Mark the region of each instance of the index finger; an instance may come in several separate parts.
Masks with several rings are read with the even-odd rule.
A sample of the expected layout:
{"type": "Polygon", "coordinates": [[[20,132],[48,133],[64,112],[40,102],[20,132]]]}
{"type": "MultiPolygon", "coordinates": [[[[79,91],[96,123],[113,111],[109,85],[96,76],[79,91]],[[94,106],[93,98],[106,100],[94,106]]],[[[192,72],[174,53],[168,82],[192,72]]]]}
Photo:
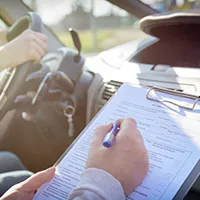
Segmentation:
{"type": "Polygon", "coordinates": [[[127,124],[131,124],[136,127],[137,122],[133,119],[131,118],[123,118],[125,119],[120,119],[116,120],[116,122],[120,128],[125,128],[123,127],[127,126],[127,124]]]}
{"type": "Polygon", "coordinates": [[[35,35],[41,39],[45,41],[47,41],[48,37],[44,34],[39,32],[35,32],[35,35]]]}
{"type": "Polygon", "coordinates": [[[33,175],[23,182],[21,184],[23,188],[26,192],[33,192],[40,187],[40,186],[49,181],[52,179],[55,173],[55,167],[51,167],[53,168],[50,168],[46,170],[39,172],[33,175]]]}
{"type": "Polygon", "coordinates": [[[117,135],[118,138],[125,137],[129,136],[127,135],[136,136],[137,130],[136,124],[137,124],[135,120],[131,118],[127,118],[125,119],[120,119],[116,121],[116,122],[120,128],[120,129],[117,135]]]}

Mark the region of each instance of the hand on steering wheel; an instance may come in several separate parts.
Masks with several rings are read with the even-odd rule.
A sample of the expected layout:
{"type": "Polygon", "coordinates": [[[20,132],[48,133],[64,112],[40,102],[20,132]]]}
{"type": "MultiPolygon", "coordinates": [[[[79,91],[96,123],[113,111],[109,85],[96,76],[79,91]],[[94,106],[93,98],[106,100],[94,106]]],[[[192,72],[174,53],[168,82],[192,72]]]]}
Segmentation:
{"type": "Polygon", "coordinates": [[[21,34],[11,41],[6,44],[2,49],[0,55],[2,57],[1,62],[1,69],[8,68],[12,68],[20,65],[28,61],[30,61],[39,62],[42,57],[47,53],[47,46],[46,42],[47,40],[47,36],[41,33],[30,30],[25,30],[25,31],[21,33],[21,34]]]}
{"type": "MultiPolygon", "coordinates": [[[[6,113],[10,110],[16,97],[17,96],[24,91],[24,86],[25,86],[24,82],[27,76],[32,72],[37,70],[38,66],[33,62],[32,61],[28,61],[15,68],[11,69],[9,74],[6,78],[6,81],[2,84],[4,88],[1,88],[0,101],[0,119],[2,119],[6,113]]],[[[42,23],[40,17],[34,13],[28,13],[15,22],[8,30],[7,35],[7,40],[13,42],[12,45],[8,47],[9,51],[14,51],[14,52],[15,56],[19,58],[19,60],[14,62],[16,64],[25,61],[24,56],[20,57],[18,51],[23,45],[25,46],[22,39],[16,40],[14,39],[18,36],[24,31],[28,29],[37,32],[41,32],[42,30],[42,23]],[[11,46],[13,45],[15,46],[15,52],[11,46]],[[23,44],[19,45],[19,41],[23,42],[21,43],[23,44]]],[[[31,57],[28,53],[29,58],[34,60],[34,59],[38,60],[39,56],[34,56],[40,52],[39,54],[42,55],[41,49],[39,49],[38,48],[38,42],[42,43],[43,48],[42,49],[45,49],[44,40],[46,40],[42,35],[38,36],[38,34],[34,35],[36,36],[32,36],[28,39],[32,38],[32,42],[29,43],[32,45],[31,48],[34,46],[33,51],[34,52],[31,57]],[[38,41],[39,36],[40,38],[38,41]]],[[[5,60],[8,62],[12,59],[12,57],[5,60]]],[[[8,66],[13,66],[13,62],[12,65],[8,64],[8,66]]],[[[28,33],[34,33],[30,31],[29,31],[28,33]]],[[[21,37],[26,37],[23,35],[21,35],[21,37]]],[[[26,31],[24,34],[27,35],[26,31]]]]}

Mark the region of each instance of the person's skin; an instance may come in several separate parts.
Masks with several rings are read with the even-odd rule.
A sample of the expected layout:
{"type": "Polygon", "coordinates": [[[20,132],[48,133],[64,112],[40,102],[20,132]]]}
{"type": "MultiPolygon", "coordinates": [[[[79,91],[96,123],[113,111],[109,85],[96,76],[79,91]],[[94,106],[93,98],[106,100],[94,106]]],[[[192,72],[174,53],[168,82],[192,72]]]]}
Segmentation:
{"type": "Polygon", "coordinates": [[[121,183],[124,190],[126,196],[128,196],[140,183],[145,177],[148,171],[148,166],[149,164],[147,151],[144,144],[143,139],[140,132],[136,127],[136,122],[132,119],[126,119],[124,120],[118,120],[117,122],[120,127],[120,131],[118,133],[116,137],[116,144],[109,149],[102,146],[103,141],[105,136],[110,130],[112,128],[112,124],[107,125],[98,127],[95,132],[88,156],[88,159],[86,165],[86,169],[91,168],[97,168],[102,169],[108,172],[112,175],[121,183]]]}
{"type": "Polygon", "coordinates": [[[6,44],[7,43],[7,39],[6,34],[7,36],[7,30],[1,30],[0,28],[0,46],[6,44]]]}
{"type": "Polygon", "coordinates": [[[0,71],[6,68],[11,68],[16,67],[28,61],[39,62],[42,57],[47,53],[47,47],[46,40],[47,42],[47,37],[45,34],[32,31],[33,30],[26,30],[17,37],[11,41],[0,47],[0,71]]]}
{"type": "Polygon", "coordinates": [[[45,183],[49,181],[53,178],[55,172],[55,168],[49,168],[49,169],[39,172],[35,174],[26,180],[21,183],[18,184],[9,189],[1,198],[1,200],[32,200],[35,193],[38,188],[45,183]]]}
{"type": "MultiPolygon", "coordinates": [[[[118,133],[116,137],[116,143],[110,149],[103,147],[102,143],[105,136],[112,128],[112,124],[101,126],[96,129],[90,148],[86,165],[86,169],[91,168],[96,168],[101,169],[106,171],[112,175],[121,183],[124,190],[125,195],[129,195],[140,183],[145,177],[148,171],[148,156],[147,151],[144,144],[143,139],[140,133],[136,127],[136,122],[132,119],[126,119],[122,120],[118,120],[117,122],[120,127],[120,131],[118,133]]],[[[52,178],[55,171],[52,169],[48,172],[41,172],[31,177],[27,180],[17,185],[12,187],[2,198],[2,200],[28,200],[32,198],[34,194],[34,191],[38,188],[44,183],[48,181],[52,178]]]]}

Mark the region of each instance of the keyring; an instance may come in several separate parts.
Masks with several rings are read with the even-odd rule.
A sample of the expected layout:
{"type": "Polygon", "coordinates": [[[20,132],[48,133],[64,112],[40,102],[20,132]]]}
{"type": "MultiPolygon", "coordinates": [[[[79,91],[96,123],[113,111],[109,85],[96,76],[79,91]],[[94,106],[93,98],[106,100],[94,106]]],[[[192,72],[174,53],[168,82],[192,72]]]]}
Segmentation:
{"type": "Polygon", "coordinates": [[[68,105],[66,109],[64,110],[63,111],[64,116],[69,117],[73,116],[75,113],[75,108],[73,106],[69,105],[68,105]]]}

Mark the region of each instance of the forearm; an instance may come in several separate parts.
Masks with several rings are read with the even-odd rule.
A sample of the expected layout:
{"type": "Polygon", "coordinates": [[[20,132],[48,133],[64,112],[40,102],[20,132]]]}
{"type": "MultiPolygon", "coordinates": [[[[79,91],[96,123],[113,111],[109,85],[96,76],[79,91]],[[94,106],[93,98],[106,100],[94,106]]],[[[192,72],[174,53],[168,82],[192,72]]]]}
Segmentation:
{"type": "Polygon", "coordinates": [[[1,46],[7,43],[7,30],[0,30],[0,46],[1,46]]]}
{"type": "Polygon", "coordinates": [[[69,200],[94,200],[92,199],[99,200],[113,200],[111,199],[120,200],[125,200],[125,197],[123,189],[119,181],[116,179],[110,174],[103,170],[98,169],[94,169],[90,168],[92,169],[87,169],[83,174],[81,178],[80,184],[78,186],[73,192],[70,196],[69,200]]]}
{"type": "Polygon", "coordinates": [[[13,46],[12,42],[10,42],[6,44],[5,45],[0,47],[0,71],[5,69],[8,68],[12,68],[16,67],[20,64],[22,63],[19,53],[20,51],[21,50],[13,46]]]}
{"type": "Polygon", "coordinates": [[[8,55],[10,54],[8,54],[9,52],[7,51],[7,47],[5,46],[0,46],[0,71],[1,71],[7,68],[13,67],[12,64],[11,59],[12,61],[12,57],[8,55]]]}

